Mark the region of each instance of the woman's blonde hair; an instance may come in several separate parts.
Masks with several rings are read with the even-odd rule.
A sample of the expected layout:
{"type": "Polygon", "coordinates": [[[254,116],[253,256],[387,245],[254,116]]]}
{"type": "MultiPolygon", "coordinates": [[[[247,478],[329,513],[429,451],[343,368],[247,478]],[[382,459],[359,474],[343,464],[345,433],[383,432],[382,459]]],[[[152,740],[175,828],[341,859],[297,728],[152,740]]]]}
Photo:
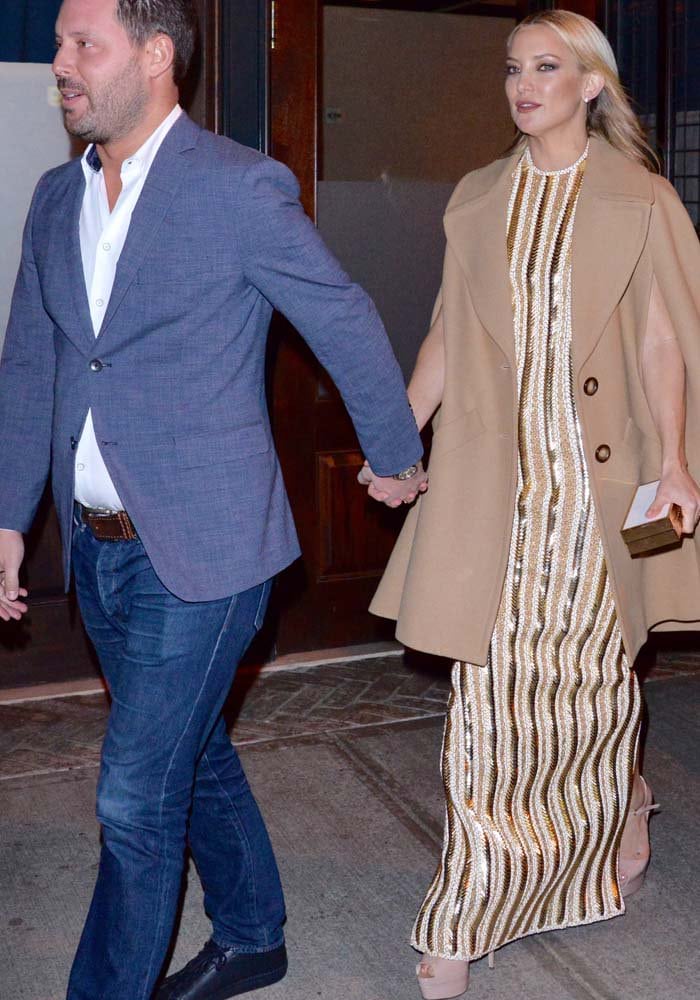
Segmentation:
{"type": "MultiPolygon", "coordinates": [[[[609,42],[601,30],[589,19],[573,12],[557,9],[532,14],[519,23],[511,33],[507,41],[507,49],[519,31],[528,26],[541,25],[548,26],[556,32],[575,55],[583,72],[596,72],[604,78],[604,86],[598,97],[589,102],[587,127],[590,134],[600,136],[621,152],[654,172],[660,172],[659,157],[648,143],[643,129],[620,80],[616,60],[609,42]]],[[[520,130],[510,149],[514,150],[524,145],[526,137],[520,130]]]]}

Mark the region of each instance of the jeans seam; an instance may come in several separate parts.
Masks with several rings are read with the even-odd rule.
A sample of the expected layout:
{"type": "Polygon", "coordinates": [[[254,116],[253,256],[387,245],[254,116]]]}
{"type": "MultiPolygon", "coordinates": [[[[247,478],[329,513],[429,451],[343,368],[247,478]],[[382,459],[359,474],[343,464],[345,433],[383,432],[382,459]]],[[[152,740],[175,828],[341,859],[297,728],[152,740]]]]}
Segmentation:
{"type": "Polygon", "coordinates": [[[264,619],[264,614],[262,620],[258,623],[261,608],[268,595],[271,588],[271,584],[270,581],[266,581],[262,587],[260,596],[254,619],[254,627],[255,631],[259,631],[262,626],[264,619]]]}
{"type": "Polygon", "coordinates": [[[103,543],[95,563],[95,572],[99,601],[104,614],[118,631],[125,635],[126,630],[120,620],[120,615],[114,600],[117,574],[111,570],[104,572],[102,564],[110,552],[103,543]],[[109,580],[111,587],[109,596],[111,600],[112,608],[106,598],[103,583],[105,577],[109,580]]]}
{"type": "MultiPolygon", "coordinates": [[[[171,755],[162,783],[159,813],[159,828],[163,830],[163,810],[167,783],[179,748],[192,720],[206,682],[217,654],[224,634],[237,604],[239,594],[234,594],[231,600],[208,663],[207,669],[203,675],[197,697],[192,705],[190,714],[171,755]]],[[[165,878],[164,865],[161,864],[161,869],[157,896],[159,913],[151,952],[144,981],[140,993],[139,1000],[148,1000],[147,995],[144,991],[150,977],[154,959],[155,947],[162,929],[163,915],[163,898],[165,878]]]]}
{"type": "MultiPolygon", "coordinates": [[[[205,751],[203,758],[206,762],[207,766],[214,777],[218,786],[229,803],[232,810],[236,815],[237,824],[237,828],[241,830],[245,836],[245,841],[249,862],[249,871],[252,871],[252,866],[253,852],[244,827],[238,819],[238,813],[235,805],[233,801],[214,770],[205,751]]],[[[249,892],[252,887],[251,894],[253,901],[254,920],[259,924],[258,903],[257,894],[255,890],[255,878],[249,879],[249,892]]]]}

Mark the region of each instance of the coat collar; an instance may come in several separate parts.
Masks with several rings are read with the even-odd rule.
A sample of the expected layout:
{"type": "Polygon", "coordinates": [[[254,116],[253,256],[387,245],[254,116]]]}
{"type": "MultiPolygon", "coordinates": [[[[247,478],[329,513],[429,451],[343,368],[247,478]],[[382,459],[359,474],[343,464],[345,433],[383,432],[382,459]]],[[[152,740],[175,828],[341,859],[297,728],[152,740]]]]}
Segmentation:
{"type": "MultiPolygon", "coordinates": [[[[577,205],[573,242],[572,285],[573,361],[577,373],[589,357],[624,292],[644,246],[648,229],[653,193],[649,172],[600,139],[591,137],[586,173],[577,205]]],[[[445,228],[448,242],[466,276],[474,306],[481,322],[511,362],[515,362],[512,301],[506,245],[507,214],[513,173],[521,154],[517,153],[468,176],[455,193],[445,215],[445,228]]]]}
{"type": "MultiPolygon", "coordinates": [[[[202,130],[183,112],[167,134],[154,160],[131,218],[128,234],[118,263],[111,295],[97,341],[101,340],[106,333],[126,292],[134,279],[138,269],[146,257],[161,224],[184,178],[187,159],[181,154],[196,147],[202,130]]],[[[79,231],[79,222],[86,182],[81,169],[76,169],[70,209],[65,215],[65,224],[68,228],[66,244],[69,248],[70,281],[73,288],[78,319],[93,348],[95,343],[83,273],[79,231]]]]}

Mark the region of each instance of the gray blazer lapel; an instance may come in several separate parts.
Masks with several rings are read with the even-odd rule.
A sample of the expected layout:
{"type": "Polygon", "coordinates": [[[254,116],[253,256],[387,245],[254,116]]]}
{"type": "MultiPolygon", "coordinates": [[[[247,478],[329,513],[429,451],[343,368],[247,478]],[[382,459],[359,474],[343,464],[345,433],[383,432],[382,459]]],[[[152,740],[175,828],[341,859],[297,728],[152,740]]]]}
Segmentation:
{"type": "Polygon", "coordinates": [[[184,113],[167,135],[151,167],[142,192],[133,212],[126,241],[118,262],[113,288],[98,339],[104,337],[127,291],[148,254],[159,228],[182,184],[188,165],[188,159],[181,153],[195,146],[201,130],[184,113]]]}
{"type": "Polygon", "coordinates": [[[66,279],[67,287],[72,289],[76,321],[74,329],[66,324],[63,328],[66,335],[83,351],[94,344],[94,336],[84,276],[79,230],[82,205],[85,188],[85,183],[81,168],[75,182],[71,187],[67,209],[62,217],[58,227],[65,232],[61,244],[67,248],[64,259],[67,274],[66,279]]]}

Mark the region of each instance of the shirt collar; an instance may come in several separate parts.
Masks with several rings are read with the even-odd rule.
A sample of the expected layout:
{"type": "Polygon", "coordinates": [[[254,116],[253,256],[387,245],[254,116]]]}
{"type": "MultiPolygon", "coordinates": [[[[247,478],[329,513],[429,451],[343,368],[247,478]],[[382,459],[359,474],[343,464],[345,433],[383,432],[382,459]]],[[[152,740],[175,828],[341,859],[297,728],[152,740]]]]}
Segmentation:
{"type": "MultiPolygon", "coordinates": [[[[181,105],[177,104],[137,151],[122,164],[122,173],[127,165],[136,169],[140,172],[148,172],[165,137],[182,113],[181,105]]],[[[102,164],[95,144],[90,144],[82,157],[83,171],[87,181],[102,170],[102,164]]]]}

